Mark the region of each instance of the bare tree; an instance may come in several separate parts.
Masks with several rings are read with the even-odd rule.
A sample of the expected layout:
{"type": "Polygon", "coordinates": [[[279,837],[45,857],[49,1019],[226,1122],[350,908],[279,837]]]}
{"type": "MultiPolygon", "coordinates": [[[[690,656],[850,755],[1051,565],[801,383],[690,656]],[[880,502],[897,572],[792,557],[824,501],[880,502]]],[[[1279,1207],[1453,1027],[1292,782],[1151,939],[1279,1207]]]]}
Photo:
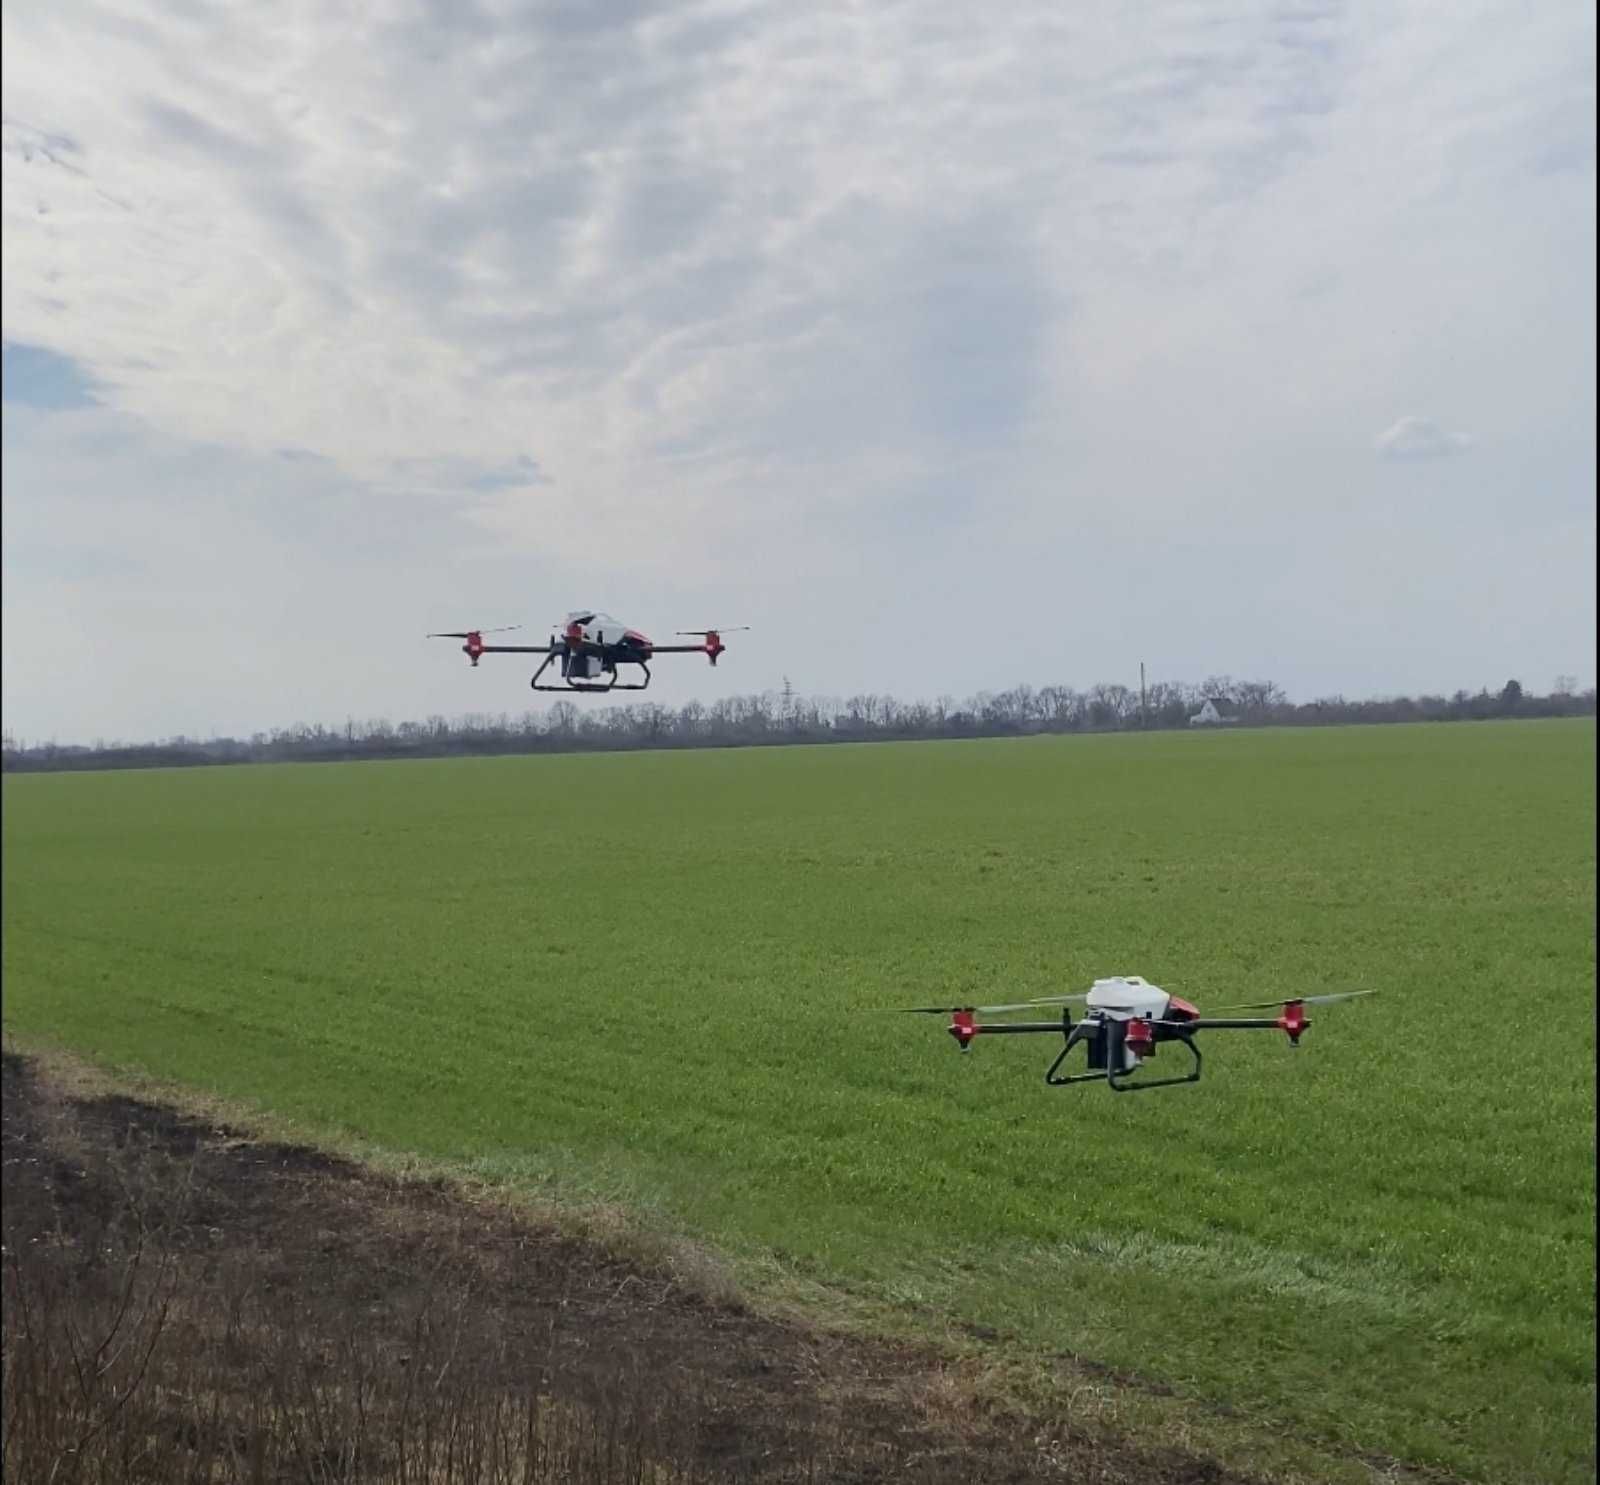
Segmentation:
{"type": "Polygon", "coordinates": [[[1263,718],[1287,702],[1287,695],[1272,681],[1249,681],[1235,683],[1231,698],[1251,718],[1263,718]]]}
{"type": "Polygon", "coordinates": [[[1076,726],[1079,720],[1079,698],[1069,686],[1047,685],[1040,689],[1037,698],[1038,715],[1045,724],[1056,730],[1064,730],[1076,726]]]}
{"type": "Polygon", "coordinates": [[[1137,710],[1137,700],[1135,695],[1125,684],[1101,682],[1092,687],[1088,695],[1090,724],[1097,727],[1121,727],[1137,710]]]}

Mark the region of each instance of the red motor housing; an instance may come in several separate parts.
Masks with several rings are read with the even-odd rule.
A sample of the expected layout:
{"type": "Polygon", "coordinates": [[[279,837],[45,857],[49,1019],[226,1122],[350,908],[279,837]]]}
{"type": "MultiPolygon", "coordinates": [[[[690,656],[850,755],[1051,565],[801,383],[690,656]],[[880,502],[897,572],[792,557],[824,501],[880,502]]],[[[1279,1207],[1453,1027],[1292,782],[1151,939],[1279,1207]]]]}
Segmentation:
{"type": "Polygon", "coordinates": [[[463,650],[474,667],[478,666],[480,656],[484,649],[481,631],[470,631],[467,635],[463,650]]]}
{"type": "Polygon", "coordinates": [[[1278,1019],[1277,1026],[1287,1034],[1292,1045],[1298,1045],[1300,1037],[1309,1024],[1305,1017],[1303,1003],[1299,1001],[1291,1001],[1285,1005],[1283,1013],[1278,1019]]]}
{"type": "Polygon", "coordinates": [[[1126,1023],[1125,1040],[1127,1046],[1137,1057],[1142,1058],[1152,1055],[1155,1049],[1154,1029],[1147,1020],[1136,1017],[1126,1023]]]}
{"type": "Polygon", "coordinates": [[[951,1024],[948,1030],[956,1040],[960,1050],[964,1052],[968,1051],[972,1039],[980,1031],[975,1022],[973,1012],[969,1010],[953,1011],[951,1024]]]}
{"type": "Polygon", "coordinates": [[[720,635],[715,631],[708,631],[705,636],[704,649],[712,666],[715,666],[719,655],[724,651],[725,647],[720,639],[720,635]]]}

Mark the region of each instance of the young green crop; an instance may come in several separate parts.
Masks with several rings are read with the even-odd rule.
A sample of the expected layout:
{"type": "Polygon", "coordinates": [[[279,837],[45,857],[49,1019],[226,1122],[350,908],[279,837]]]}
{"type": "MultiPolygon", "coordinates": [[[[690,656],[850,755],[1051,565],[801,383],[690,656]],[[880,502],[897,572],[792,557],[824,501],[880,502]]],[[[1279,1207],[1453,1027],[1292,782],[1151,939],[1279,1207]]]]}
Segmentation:
{"type": "Polygon", "coordinates": [[[626,1200],[743,1258],[772,1257],[832,1284],[1001,1330],[1019,1348],[1086,1355],[1329,1441],[1500,1479],[1591,1479],[1594,1465],[1594,724],[1588,721],[1077,738],[6,778],[4,835],[6,1027],[270,1109],[329,1132],[447,1160],[523,1186],[626,1200]],[[890,1015],[894,1005],[1040,996],[1135,972],[1202,1005],[1373,987],[1383,996],[1319,1010],[1298,1052],[1276,1036],[1212,1036],[1201,1084],[1134,1097],[1044,1085],[1049,1038],[982,1039],[962,1058],[935,1019],[890,1015]]]}

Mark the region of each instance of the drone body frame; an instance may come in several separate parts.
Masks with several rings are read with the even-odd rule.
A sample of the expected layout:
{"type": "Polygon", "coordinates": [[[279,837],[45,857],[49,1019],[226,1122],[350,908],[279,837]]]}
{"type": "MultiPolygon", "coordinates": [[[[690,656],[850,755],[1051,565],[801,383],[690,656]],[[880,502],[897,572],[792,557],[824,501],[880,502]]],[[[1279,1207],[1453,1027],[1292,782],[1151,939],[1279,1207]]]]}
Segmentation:
{"type": "Polygon", "coordinates": [[[1240,1017],[1206,1016],[1188,1002],[1134,975],[1097,980],[1086,994],[1048,997],[1012,1005],[981,1007],[916,1007],[916,1012],[950,1014],[948,1031],[964,1054],[978,1036],[1058,1034],[1065,1042],[1046,1072],[1044,1081],[1055,1087],[1103,1080],[1116,1092],[1137,1091],[1200,1081],[1204,1061],[1194,1036],[1204,1030],[1279,1030],[1295,1048],[1310,1025],[1304,1007],[1376,992],[1364,991],[1296,997],[1228,1009],[1252,1010],[1280,1007],[1278,1015],[1240,1017]],[[1183,1047],[1191,1060],[1187,1071],[1170,1077],[1136,1078],[1137,1071],[1164,1043],[1183,1047]],[[1038,1009],[1051,1004],[1061,1005],[1060,1020],[979,1022],[979,1014],[1038,1009]],[[1079,1044],[1085,1048],[1087,1072],[1063,1073],[1067,1058],[1079,1044]],[[1069,1003],[1083,1001],[1085,1016],[1074,1022],[1069,1003]]]}
{"type": "Polygon", "coordinates": [[[532,690],[606,693],[615,690],[637,691],[647,689],[651,681],[650,661],[660,654],[703,653],[713,667],[726,648],[720,635],[734,629],[679,631],[684,636],[699,636],[701,643],[689,645],[657,645],[641,632],[597,610],[573,610],[544,645],[485,644],[483,635],[500,631],[482,629],[430,633],[429,637],[463,638],[462,651],[475,668],[484,654],[524,654],[545,656],[529,682],[532,690]],[[619,671],[625,666],[642,670],[643,680],[622,682],[619,671]],[[541,683],[541,679],[552,664],[559,664],[561,684],[541,683]]]}

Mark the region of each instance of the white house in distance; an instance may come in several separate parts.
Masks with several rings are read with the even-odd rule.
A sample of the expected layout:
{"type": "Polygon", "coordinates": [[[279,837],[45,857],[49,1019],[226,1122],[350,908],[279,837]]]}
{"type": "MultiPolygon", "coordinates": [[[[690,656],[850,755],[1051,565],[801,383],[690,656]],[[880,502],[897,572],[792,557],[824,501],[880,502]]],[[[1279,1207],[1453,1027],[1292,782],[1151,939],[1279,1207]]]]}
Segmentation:
{"type": "Polygon", "coordinates": [[[1198,712],[1189,718],[1189,726],[1206,725],[1227,725],[1237,720],[1238,712],[1235,703],[1226,698],[1208,697],[1198,712]]]}

